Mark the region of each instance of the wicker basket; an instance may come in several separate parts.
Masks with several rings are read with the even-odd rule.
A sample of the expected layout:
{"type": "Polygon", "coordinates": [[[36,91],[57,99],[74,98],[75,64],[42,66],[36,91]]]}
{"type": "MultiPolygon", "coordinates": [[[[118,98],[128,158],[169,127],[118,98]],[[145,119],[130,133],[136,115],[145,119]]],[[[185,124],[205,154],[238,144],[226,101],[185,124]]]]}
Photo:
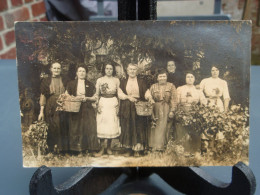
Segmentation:
{"type": "Polygon", "coordinates": [[[81,104],[81,101],[73,101],[65,100],[63,106],[64,111],[69,112],[79,112],[81,104]]]}
{"type": "Polygon", "coordinates": [[[152,115],[153,107],[153,105],[152,104],[148,102],[139,101],[135,103],[135,104],[137,115],[142,116],[148,116],[152,115]]]}

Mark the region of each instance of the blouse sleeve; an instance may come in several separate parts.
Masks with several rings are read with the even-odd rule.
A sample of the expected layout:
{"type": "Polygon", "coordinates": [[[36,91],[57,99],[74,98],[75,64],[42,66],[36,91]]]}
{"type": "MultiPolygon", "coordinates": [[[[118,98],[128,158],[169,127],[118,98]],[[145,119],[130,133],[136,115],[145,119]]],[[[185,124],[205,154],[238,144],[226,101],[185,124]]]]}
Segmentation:
{"type": "Polygon", "coordinates": [[[202,91],[202,93],[205,87],[205,79],[203,79],[200,84],[200,91],[202,91]]]}
{"type": "Polygon", "coordinates": [[[41,93],[39,102],[40,104],[40,106],[45,106],[46,105],[46,101],[47,87],[48,87],[47,84],[47,82],[45,78],[44,80],[42,80],[40,87],[40,91],[41,93]]]}
{"type": "Polygon", "coordinates": [[[153,99],[154,99],[154,95],[153,97],[154,91],[154,85],[155,87],[154,83],[150,88],[150,93],[153,99]]]}
{"type": "Polygon", "coordinates": [[[230,99],[230,97],[227,83],[226,81],[223,81],[223,99],[225,100],[226,99],[230,99]]]}
{"type": "Polygon", "coordinates": [[[180,104],[181,100],[181,87],[178,87],[176,91],[177,95],[177,104],[180,104]]]}
{"type": "Polygon", "coordinates": [[[95,96],[98,98],[100,95],[100,78],[99,78],[96,83],[96,91],[95,96]]]}
{"type": "Polygon", "coordinates": [[[70,94],[68,95],[72,95],[71,92],[71,82],[72,82],[72,81],[67,84],[65,93],[70,94]]]}
{"type": "Polygon", "coordinates": [[[40,106],[45,106],[46,104],[46,98],[42,93],[40,96],[40,102],[39,100],[40,106]]]}
{"type": "Polygon", "coordinates": [[[118,93],[117,91],[118,95],[118,98],[122,100],[126,100],[127,99],[127,95],[123,92],[121,88],[118,88],[118,93]]]}
{"type": "Polygon", "coordinates": [[[117,78],[115,78],[116,88],[117,91],[120,87],[120,80],[117,78]]]}
{"type": "Polygon", "coordinates": [[[171,85],[171,92],[172,90],[171,99],[171,111],[175,111],[177,107],[177,92],[176,88],[172,83],[171,85]]]}
{"type": "Polygon", "coordinates": [[[95,85],[93,83],[89,82],[91,92],[90,96],[93,97],[95,97],[96,91],[95,85]]]}
{"type": "Polygon", "coordinates": [[[120,81],[121,80],[117,79],[116,80],[117,94],[119,99],[123,100],[127,99],[127,95],[124,93],[120,87],[120,81]]]}
{"type": "Polygon", "coordinates": [[[200,104],[205,105],[207,104],[207,99],[205,97],[204,93],[201,91],[199,91],[199,96],[200,104]]]}
{"type": "Polygon", "coordinates": [[[145,99],[147,100],[151,98],[152,98],[152,96],[149,88],[148,88],[145,93],[145,99]]]}

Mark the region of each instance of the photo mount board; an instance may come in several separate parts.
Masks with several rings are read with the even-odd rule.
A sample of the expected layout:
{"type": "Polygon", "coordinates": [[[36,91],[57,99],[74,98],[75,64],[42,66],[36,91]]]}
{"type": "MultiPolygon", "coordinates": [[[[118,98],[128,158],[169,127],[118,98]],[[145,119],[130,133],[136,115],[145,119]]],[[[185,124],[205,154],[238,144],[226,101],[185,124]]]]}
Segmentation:
{"type": "MultiPolygon", "coordinates": [[[[17,61],[23,144],[23,166],[28,167],[35,167],[43,165],[52,166],[85,166],[108,167],[151,166],[193,166],[232,165],[239,161],[248,162],[249,128],[249,97],[251,22],[247,21],[124,21],[120,22],[16,22],[15,27],[17,50],[17,61]],[[172,122],[172,126],[169,130],[170,135],[159,140],[159,142],[167,142],[159,149],[154,146],[157,136],[151,136],[151,132],[160,126],[159,122],[148,117],[144,120],[146,130],[141,134],[146,136],[141,141],[139,152],[132,143],[127,148],[122,147],[122,135],[127,135],[122,123],[122,110],[117,115],[121,129],[117,136],[112,141],[112,154],[106,151],[100,156],[96,155],[101,148],[92,149],[88,136],[97,136],[97,122],[98,102],[95,108],[90,106],[92,110],[92,122],[92,132],[88,133],[87,127],[84,127],[81,133],[72,131],[70,122],[71,112],[64,112],[64,117],[58,125],[66,125],[62,132],[52,132],[51,126],[57,123],[48,121],[46,116],[44,121],[38,121],[42,103],[41,94],[44,80],[47,84],[48,92],[53,80],[51,74],[51,64],[58,62],[61,66],[61,76],[67,79],[66,83],[72,83],[77,75],[77,67],[82,64],[88,68],[86,87],[94,86],[92,96],[94,93],[97,79],[102,77],[102,69],[107,63],[119,67],[118,80],[128,79],[127,67],[129,63],[138,64],[138,78],[142,79],[148,88],[158,82],[157,73],[162,68],[167,69],[167,61],[174,61],[179,78],[175,75],[174,85],[177,89],[186,83],[185,74],[191,70],[195,79],[194,86],[203,93],[207,100],[213,102],[204,89],[199,89],[202,80],[212,76],[212,66],[217,66],[220,80],[227,84],[230,98],[228,108],[225,112],[213,110],[214,106],[203,110],[208,117],[200,114],[199,119],[204,120],[202,125],[198,127],[198,122],[191,120],[189,128],[201,136],[196,138],[201,145],[198,150],[192,152],[194,138],[190,129],[186,131],[181,139],[175,134],[186,125],[183,116],[187,117],[191,111],[182,115],[180,110],[174,109],[174,119],[166,120],[172,122]],[[59,149],[59,142],[65,142],[66,147],[59,149]],[[75,135],[78,140],[85,138],[85,141],[73,142],[75,135]],[[78,150],[69,145],[80,145],[78,150]],[[124,154],[130,150],[130,157],[124,154]]],[[[224,106],[225,99],[221,88],[214,88],[217,97],[215,102],[221,101],[224,106]]],[[[110,144],[97,139],[98,147],[110,144]]],[[[58,112],[63,112],[50,109],[50,113],[56,117],[58,112]]],[[[63,85],[64,91],[69,90],[64,81],[63,85]]],[[[164,137],[166,135],[165,128],[161,128],[164,137]]],[[[118,100],[118,106],[124,101],[118,100]]],[[[46,96],[46,106],[48,101],[46,96]]]]}

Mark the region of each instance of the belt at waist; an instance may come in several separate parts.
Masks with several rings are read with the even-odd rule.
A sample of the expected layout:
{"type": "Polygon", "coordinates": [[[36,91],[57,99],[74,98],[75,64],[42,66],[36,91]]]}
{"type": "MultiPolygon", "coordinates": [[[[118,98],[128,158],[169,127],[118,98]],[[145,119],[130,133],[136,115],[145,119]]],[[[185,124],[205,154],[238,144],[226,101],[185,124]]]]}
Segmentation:
{"type": "Polygon", "coordinates": [[[214,97],[206,96],[206,98],[211,99],[220,99],[220,97],[214,97]]]}
{"type": "Polygon", "coordinates": [[[117,96],[114,94],[101,94],[101,97],[106,98],[112,98],[117,96]]]}

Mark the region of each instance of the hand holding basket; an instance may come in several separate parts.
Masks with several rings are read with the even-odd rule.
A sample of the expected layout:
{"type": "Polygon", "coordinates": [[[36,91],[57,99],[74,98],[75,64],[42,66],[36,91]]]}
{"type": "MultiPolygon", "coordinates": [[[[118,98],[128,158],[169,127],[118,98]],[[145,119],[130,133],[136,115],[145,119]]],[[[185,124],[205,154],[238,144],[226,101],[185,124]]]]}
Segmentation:
{"type": "Polygon", "coordinates": [[[152,104],[149,102],[142,101],[138,101],[136,102],[135,103],[135,104],[137,115],[142,116],[151,116],[153,111],[153,104],[152,104]]]}

